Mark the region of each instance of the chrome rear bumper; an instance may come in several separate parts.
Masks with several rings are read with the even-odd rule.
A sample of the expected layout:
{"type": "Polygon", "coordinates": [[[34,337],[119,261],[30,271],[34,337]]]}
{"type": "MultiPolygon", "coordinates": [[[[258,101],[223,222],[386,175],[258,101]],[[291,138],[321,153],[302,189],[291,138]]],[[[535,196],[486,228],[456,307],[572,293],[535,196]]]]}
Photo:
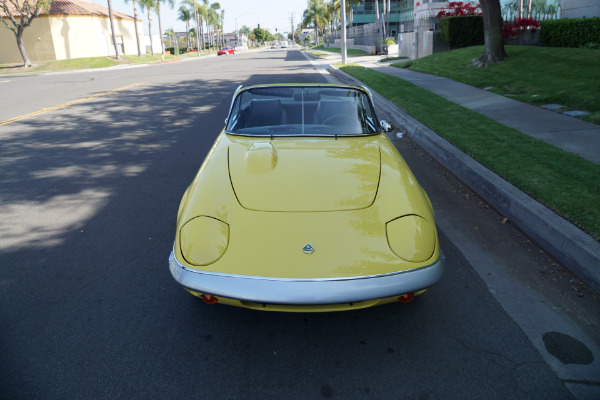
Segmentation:
{"type": "Polygon", "coordinates": [[[169,260],[169,266],[171,273],[176,281],[185,287],[196,292],[257,303],[301,305],[318,305],[347,303],[382,298],[414,292],[430,287],[440,279],[444,271],[445,257],[440,250],[440,257],[431,265],[412,270],[380,275],[340,278],[308,279],[292,279],[223,274],[192,269],[181,264],[172,251],[169,260]]]}

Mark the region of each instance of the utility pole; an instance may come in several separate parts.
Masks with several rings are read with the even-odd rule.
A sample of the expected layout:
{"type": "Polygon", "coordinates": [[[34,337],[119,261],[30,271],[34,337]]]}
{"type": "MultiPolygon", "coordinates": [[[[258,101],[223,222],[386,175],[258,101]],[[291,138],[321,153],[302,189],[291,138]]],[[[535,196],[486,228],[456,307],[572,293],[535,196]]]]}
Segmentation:
{"type": "Polygon", "coordinates": [[[347,51],[346,34],[346,9],[345,4],[346,4],[345,0],[341,0],[341,8],[342,38],[342,46],[341,51],[342,61],[342,65],[346,64],[347,51]]]}
{"type": "Polygon", "coordinates": [[[292,43],[292,47],[295,47],[295,39],[294,41],[295,36],[294,23],[294,14],[292,11],[290,19],[291,21],[291,27],[292,43]]]}

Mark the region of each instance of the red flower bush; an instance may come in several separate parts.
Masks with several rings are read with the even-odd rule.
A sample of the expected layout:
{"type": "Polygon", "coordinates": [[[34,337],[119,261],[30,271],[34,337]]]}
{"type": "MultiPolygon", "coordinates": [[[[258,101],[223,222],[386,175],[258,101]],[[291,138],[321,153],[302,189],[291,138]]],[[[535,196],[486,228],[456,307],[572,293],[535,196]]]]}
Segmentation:
{"type": "Polygon", "coordinates": [[[454,2],[450,2],[448,5],[448,9],[441,11],[437,14],[437,18],[457,16],[482,15],[481,9],[479,4],[473,5],[472,3],[454,2]]]}
{"type": "Polygon", "coordinates": [[[518,18],[513,21],[504,21],[504,25],[503,28],[504,32],[504,36],[517,36],[521,32],[529,28],[533,34],[535,33],[539,27],[539,22],[532,18],[518,18]]]}

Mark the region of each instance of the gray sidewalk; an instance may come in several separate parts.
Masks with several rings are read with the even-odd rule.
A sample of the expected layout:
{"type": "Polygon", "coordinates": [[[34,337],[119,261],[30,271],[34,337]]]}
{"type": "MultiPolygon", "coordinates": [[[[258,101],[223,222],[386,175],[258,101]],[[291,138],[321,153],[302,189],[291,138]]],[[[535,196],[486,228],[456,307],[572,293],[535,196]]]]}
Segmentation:
{"type": "MultiPolygon", "coordinates": [[[[421,123],[399,109],[393,103],[374,92],[377,103],[393,116],[393,121],[406,130],[408,136],[423,148],[441,164],[477,193],[499,212],[508,218],[526,234],[594,289],[600,293],[600,243],[595,239],[468,156],[421,123]]],[[[501,123],[548,142],[573,153],[583,156],[596,164],[600,163],[600,127],[580,120],[513,100],[448,79],[396,68],[378,62],[379,56],[352,57],[354,63],[402,78],[461,105],[481,113],[501,123]]],[[[329,57],[325,59],[313,60],[313,65],[319,69],[325,69],[344,82],[352,84],[363,84],[331,65],[339,62],[339,57],[329,57]]]]}
{"type": "Polygon", "coordinates": [[[352,58],[352,62],[371,68],[378,71],[401,78],[464,107],[482,114],[507,126],[584,158],[600,165],[600,126],[580,120],[576,118],[527,104],[446,78],[431,75],[394,67],[384,63],[380,63],[372,57],[352,58]]]}

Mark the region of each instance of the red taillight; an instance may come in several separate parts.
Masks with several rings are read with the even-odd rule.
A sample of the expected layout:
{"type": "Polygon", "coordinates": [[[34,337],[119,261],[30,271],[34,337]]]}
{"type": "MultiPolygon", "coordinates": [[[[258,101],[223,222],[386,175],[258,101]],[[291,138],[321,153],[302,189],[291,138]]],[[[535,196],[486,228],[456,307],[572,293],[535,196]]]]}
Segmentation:
{"type": "Polygon", "coordinates": [[[399,303],[400,302],[403,303],[407,303],[411,302],[414,298],[414,293],[407,293],[402,295],[398,298],[399,303]]]}
{"type": "Polygon", "coordinates": [[[210,305],[215,304],[219,301],[218,298],[212,295],[208,294],[202,294],[201,297],[205,303],[210,305]]]}

